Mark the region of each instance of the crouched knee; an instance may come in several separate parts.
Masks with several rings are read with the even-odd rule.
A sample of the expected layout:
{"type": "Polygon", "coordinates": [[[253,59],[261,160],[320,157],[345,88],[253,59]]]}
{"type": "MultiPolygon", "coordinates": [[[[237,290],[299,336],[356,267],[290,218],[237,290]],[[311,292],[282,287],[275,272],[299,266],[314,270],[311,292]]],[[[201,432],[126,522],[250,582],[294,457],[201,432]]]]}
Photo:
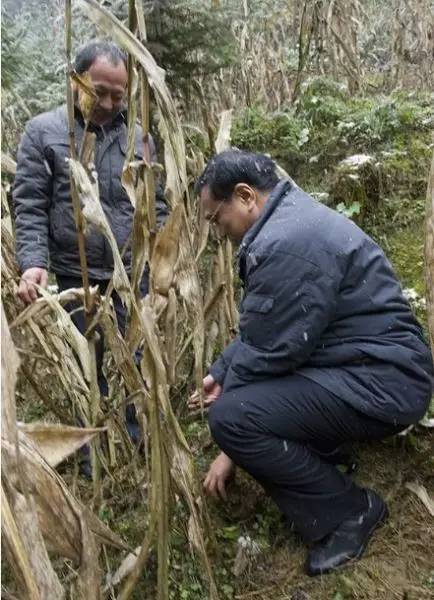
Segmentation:
{"type": "Polygon", "coordinates": [[[211,433],[214,440],[222,449],[225,445],[225,440],[232,435],[234,428],[236,428],[239,421],[239,417],[236,400],[223,394],[223,395],[211,405],[208,415],[208,420],[211,433]]]}
{"type": "Polygon", "coordinates": [[[224,430],[226,426],[225,407],[224,397],[222,396],[211,405],[209,409],[208,416],[208,421],[212,437],[217,443],[217,438],[220,438],[220,433],[224,430]]]}

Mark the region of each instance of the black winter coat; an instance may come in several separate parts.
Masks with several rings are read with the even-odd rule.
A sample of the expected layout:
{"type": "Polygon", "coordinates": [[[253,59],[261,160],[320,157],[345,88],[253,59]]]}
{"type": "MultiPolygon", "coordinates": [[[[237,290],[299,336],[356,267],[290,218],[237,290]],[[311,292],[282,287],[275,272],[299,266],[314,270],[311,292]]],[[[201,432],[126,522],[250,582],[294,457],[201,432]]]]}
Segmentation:
{"type": "Polygon", "coordinates": [[[431,398],[433,369],[431,354],[389,262],[380,248],[349,219],[312,199],[291,181],[281,180],[271,194],[259,219],[244,236],[239,252],[240,275],[244,285],[244,296],[241,304],[239,336],[229,345],[210,370],[217,382],[224,384],[224,393],[229,393],[239,386],[295,372],[316,382],[365,414],[386,422],[409,425],[423,417],[431,398]]]}
{"type": "MultiPolygon", "coordinates": [[[[13,196],[15,206],[17,257],[22,272],[31,267],[48,268],[49,261],[51,270],[60,275],[81,276],[76,229],[70,193],[69,168],[66,160],[69,156],[69,140],[66,106],[37,116],[28,122],[19,149],[13,196]]],[[[124,113],[119,113],[111,125],[104,128],[96,127],[95,166],[98,176],[101,203],[120,250],[125,246],[131,232],[134,209],[121,183],[122,170],[127,150],[127,127],[124,113]]],[[[89,275],[91,279],[103,280],[111,278],[113,270],[113,257],[109,244],[102,234],[92,227],[87,231],[85,241],[89,275]]],[[[76,109],[75,133],[77,147],[80,147],[84,131],[84,122],[78,109],[76,109]]],[[[157,193],[157,216],[160,223],[168,212],[161,189],[157,193]]],[[[142,159],[144,149],[142,130],[137,125],[135,151],[137,160],[142,159]]],[[[131,250],[125,252],[124,261],[126,268],[130,273],[131,250]]],[[[151,160],[155,162],[155,145],[150,137],[151,160]]]]}

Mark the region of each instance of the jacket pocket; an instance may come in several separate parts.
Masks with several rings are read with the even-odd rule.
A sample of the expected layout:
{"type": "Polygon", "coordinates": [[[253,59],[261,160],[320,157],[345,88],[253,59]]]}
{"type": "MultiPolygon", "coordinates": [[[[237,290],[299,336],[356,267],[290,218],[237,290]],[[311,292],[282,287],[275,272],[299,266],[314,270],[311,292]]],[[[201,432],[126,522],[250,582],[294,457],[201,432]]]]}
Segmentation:
{"type": "Polygon", "coordinates": [[[250,294],[243,300],[243,309],[248,311],[261,313],[265,314],[271,311],[274,303],[274,298],[269,296],[256,294],[250,294]]]}
{"type": "Polygon", "coordinates": [[[246,343],[259,348],[268,349],[272,346],[274,335],[274,330],[273,315],[272,311],[275,299],[271,296],[256,294],[248,294],[242,301],[240,317],[240,332],[242,341],[246,343]]]}
{"type": "Polygon", "coordinates": [[[48,138],[46,141],[44,151],[46,157],[54,178],[65,175],[69,177],[69,167],[68,160],[70,157],[70,144],[67,138],[63,139],[63,135],[56,138],[48,138]]]}

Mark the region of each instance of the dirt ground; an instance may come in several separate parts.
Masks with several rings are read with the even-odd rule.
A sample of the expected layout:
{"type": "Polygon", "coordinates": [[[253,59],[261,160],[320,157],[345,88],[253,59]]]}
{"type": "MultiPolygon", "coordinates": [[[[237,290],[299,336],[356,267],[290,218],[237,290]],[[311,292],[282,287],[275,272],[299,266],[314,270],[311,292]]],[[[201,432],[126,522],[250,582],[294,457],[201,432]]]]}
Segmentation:
{"type": "Polygon", "coordinates": [[[234,584],[234,597],[238,600],[341,600],[349,598],[372,600],[422,600],[434,598],[434,518],[416,495],[406,487],[406,483],[420,483],[432,496],[434,489],[433,431],[420,427],[405,438],[396,438],[357,447],[358,467],[354,477],[360,484],[377,490],[387,501],[390,513],[388,521],[375,533],[363,558],[340,572],[319,578],[308,578],[303,572],[306,550],[293,532],[286,532],[278,514],[259,490],[242,475],[233,483],[227,507],[215,507],[216,518],[220,517],[227,523],[242,523],[241,531],[255,539],[256,532],[268,545],[234,584]]]}

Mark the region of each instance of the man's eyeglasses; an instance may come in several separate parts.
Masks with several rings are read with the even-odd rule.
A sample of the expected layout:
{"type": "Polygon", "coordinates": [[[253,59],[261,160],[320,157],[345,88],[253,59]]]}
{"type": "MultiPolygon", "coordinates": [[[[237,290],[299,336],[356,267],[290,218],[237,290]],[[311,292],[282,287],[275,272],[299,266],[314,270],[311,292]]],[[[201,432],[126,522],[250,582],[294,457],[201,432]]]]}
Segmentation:
{"type": "Polygon", "coordinates": [[[219,213],[222,206],[224,202],[224,200],[223,200],[219,202],[218,205],[215,210],[207,220],[210,225],[215,224],[219,213]]]}

